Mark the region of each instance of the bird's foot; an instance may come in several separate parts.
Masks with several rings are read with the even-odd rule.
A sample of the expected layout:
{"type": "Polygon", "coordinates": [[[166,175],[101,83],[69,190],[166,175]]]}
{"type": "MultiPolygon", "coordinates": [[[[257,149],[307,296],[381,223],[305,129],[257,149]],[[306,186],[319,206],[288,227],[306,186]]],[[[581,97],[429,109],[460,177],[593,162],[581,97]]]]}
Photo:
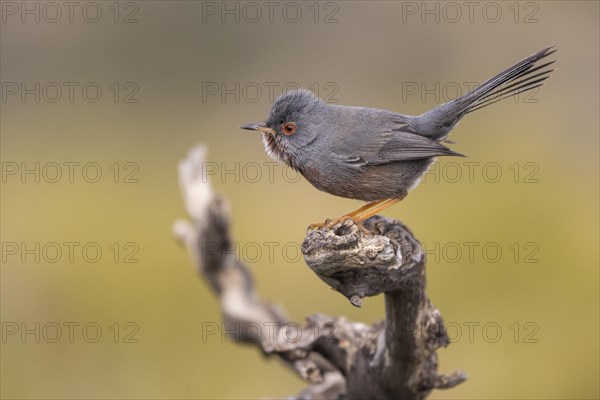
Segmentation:
{"type": "Polygon", "coordinates": [[[354,217],[349,215],[345,215],[340,217],[332,219],[328,219],[323,222],[310,224],[308,229],[319,229],[324,227],[330,229],[331,229],[337,225],[345,222],[346,221],[351,220],[358,229],[366,235],[372,235],[363,225],[364,219],[359,217],[354,217]]]}
{"type": "Polygon", "coordinates": [[[319,229],[325,227],[330,229],[340,223],[342,223],[351,219],[358,229],[366,235],[372,235],[363,225],[363,222],[377,213],[402,200],[405,196],[393,198],[373,201],[372,201],[356,210],[337,218],[332,219],[328,219],[324,222],[310,224],[308,229],[319,229]]]}

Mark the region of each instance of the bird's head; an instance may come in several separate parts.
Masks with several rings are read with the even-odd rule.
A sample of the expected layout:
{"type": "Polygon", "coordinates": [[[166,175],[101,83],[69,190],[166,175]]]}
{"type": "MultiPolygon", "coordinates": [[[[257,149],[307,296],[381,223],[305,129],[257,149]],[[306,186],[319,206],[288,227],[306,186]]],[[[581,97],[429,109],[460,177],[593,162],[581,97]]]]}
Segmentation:
{"type": "Polygon", "coordinates": [[[300,149],[311,144],[317,138],[318,126],[320,122],[319,113],[319,107],[325,104],[310,91],[303,89],[298,89],[284,93],[274,102],[265,123],[242,125],[240,128],[262,132],[266,151],[270,156],[279,161],[283,161],[297,170],[299,166],[297,162],[300,149]]]}

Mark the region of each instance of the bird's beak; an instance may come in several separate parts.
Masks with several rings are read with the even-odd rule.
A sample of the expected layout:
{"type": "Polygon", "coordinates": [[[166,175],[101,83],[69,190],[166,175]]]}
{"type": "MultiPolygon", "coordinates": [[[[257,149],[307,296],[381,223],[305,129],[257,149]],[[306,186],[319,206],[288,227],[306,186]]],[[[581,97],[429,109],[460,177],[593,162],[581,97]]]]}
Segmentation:
{"type": "Polygon", "coordinates": [[[271,134],[274,136],[276,132],[270,128],[264,125],[256,124],[245,124],[247,125],[242,125],[240,128],[242,129],[258,131],[271,134]]]}

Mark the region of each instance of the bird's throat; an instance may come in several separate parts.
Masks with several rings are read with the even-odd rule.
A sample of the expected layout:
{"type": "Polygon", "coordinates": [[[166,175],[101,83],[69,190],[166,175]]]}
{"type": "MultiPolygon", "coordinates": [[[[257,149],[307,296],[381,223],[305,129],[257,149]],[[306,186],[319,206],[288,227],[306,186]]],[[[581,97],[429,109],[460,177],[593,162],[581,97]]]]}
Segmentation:
{"type": "Polygon", "coordinates": [[[267,154],[276,161],[283,162],[295,170],[299,170],[298,165],[295,161],[295,157],[293,155],[287,147],[285,142],[276,136],[267,133],[263,133],[263,141],[267,154]]]}

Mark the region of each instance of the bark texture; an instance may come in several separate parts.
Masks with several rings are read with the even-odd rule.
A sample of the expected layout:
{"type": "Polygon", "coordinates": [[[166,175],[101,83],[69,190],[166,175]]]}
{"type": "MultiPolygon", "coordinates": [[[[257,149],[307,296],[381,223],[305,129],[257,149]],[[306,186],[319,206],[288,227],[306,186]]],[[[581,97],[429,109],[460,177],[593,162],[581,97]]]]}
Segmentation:
{"type": "Polygon", "coordinates": [[[431,303],[426,293],[425,256],[419,243],[407,227],[397,221],[375,216],[364,222],[369,235],[365,234],[350,221],[340,223],[330,229],[326,228],[308,232],[301,248],[307,263],[319,278],[346,297],[355,306],[360,306],[364,297],[384,293],[386,320],[372,326],[350,321],[345,318],[316,314],[307,317],[303,326],[288,320],[281,306],[259,300],[249,268],[236,257],[230,231],[228,202],[213,192],[205,172],[205,148],[197,145],[179,165],[179,177],[183,198],[191,221],[177,221],[174,227],[175,235],[187,250],[199,274],[218,298],[228,335],[237,341],[256,345],[264,354],[279,358],[310,385],[293,399],[423,399],[434,389],[448,389],[466,380],[466,374],[457,371],[448,377],[437,373],[437,349],[448,345],[449,341],[440,313],[431,303]]]}

